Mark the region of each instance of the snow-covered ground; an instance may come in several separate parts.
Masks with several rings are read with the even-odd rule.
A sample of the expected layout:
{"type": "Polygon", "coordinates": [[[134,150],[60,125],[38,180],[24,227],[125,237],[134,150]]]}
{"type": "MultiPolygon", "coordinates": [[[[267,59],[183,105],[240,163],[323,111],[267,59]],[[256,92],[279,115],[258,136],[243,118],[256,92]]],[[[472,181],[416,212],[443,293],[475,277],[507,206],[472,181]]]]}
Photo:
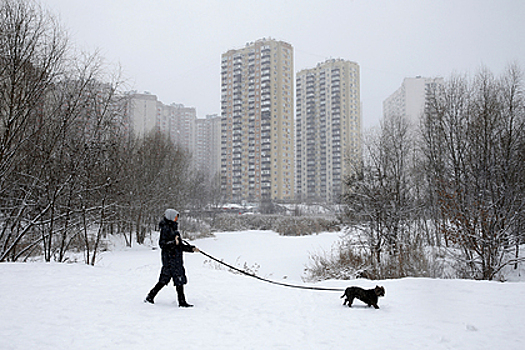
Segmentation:
{"type": "MultiPolygon", "coordinates": [[[[356,300],[352,308],[343,307],[339,292],[313,291],[281,287],[219,269],[201,254],[186,254],[185,262],[189,283],[186,287],[187,299],[196,306],[190,309],[177,308],[175,289],[170,285],[160,292],[154,305],[142,303],[145,295],[156,282],[160,266],[160,251],[145,246],[103,253],[96,267],[80,264],[12,263],[0,264],[0,349],[307,349],[525,349],[525,282],[504,283],[458,280],[406,279],[378,281],[326,281],[315,285],[342,288],[355,284],[367,288],[380,284],[386,288],[386,296],[379,301],[380,309],[368,308],[356,300]]],[[[337,233],[302,237],[282,237],[272,232],[250,231],[238,233],[220,233],[215,237],[192,242],[204,251],[234,264],[257,269],[260,275],[288,283],[303,284],[301,278],[309,253],[327,249],[338,239],[337,233]]]]}

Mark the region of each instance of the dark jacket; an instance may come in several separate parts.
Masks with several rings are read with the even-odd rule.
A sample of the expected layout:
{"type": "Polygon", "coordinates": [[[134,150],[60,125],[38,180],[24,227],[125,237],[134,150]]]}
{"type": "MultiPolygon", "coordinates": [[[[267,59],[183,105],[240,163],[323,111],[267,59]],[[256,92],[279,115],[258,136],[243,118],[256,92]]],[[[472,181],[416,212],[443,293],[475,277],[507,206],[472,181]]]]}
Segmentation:
{"type": "Polygon", "coordinates": [[[159,245],[161,249],[162,267],[159,282],[167,285],[173,277],[174,285],[183,285],[187,283],[187,278],[185,274],[185,270],[183,264],[183,252],[193,252],[194,246],[182,242],[182,239],[178,230],[178,223],[164,219],[159,223],[160,233],[159,245]],[[177,246],[175,239],[177,235],[179,238],[179,243],[177,246]]]}

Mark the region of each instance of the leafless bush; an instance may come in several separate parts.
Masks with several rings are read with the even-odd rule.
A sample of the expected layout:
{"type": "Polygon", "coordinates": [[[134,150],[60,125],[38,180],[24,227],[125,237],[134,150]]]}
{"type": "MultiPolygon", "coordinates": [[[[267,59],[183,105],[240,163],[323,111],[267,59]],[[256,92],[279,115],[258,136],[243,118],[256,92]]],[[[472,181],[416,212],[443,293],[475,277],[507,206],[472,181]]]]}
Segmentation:
{"type": "Polygon", "coordinates": [[[319,217],[286,217],[278,217],[274,222],[272,229],[281,235],[290,236],[296,236],[309,235],[322,232],[327,232],[340,231],[341,228],[340,223],[337,219],[333,218],[334,219],[319,217]]]}
{"type": "MultiPolygon", "coordinates": [[[[257,275],[261,266],[257,262],[250,265],[246,262],[240,264],[240,258],[237,258],[235,262],[234,266],[240,270],[252,275],[257,275]]],[[[213,269],[218,270],[224,270],[236,274],[241,274],[241,272],[228,267],[215,261],[210,259],[205,259],[202,265],[208,266],[213,269]]]]}
{"type": "Polygon", "coordinates": [[[443,250],[435,248],[429,248],[416,241],[408,247],[402,249],[403,254],[384,254],[379,264],[374,258],[367,244],[361,243],[360,237],[352,236],[344,239],[335,245],[330,252],[315,253],[310,255],[310,263],[306,266],[304,279],[308,281],[317,281],[329,279],[346,279],[365,278],[370,280],[400,278],[409,276],[416,277],[446,278],[451,276],[445,274],[445,268],[446,262],[443,250]]]}
{"type": "Polygon", "coordinates": [[[182,237],[192,240],[209,237],[214,237],[210,227],[207,223],[202,220],[189,217],[183,215],[180,219],[180,224],[182,237]]]}
{"type": "Polygon", "coordinates": [[[272,230],[282,235],[296,236],[307,235],[323,232],[331,232],[340,230],[340,224],[339,219],[327,217],[309,217],[305,216],[299,217],[276,215],[260,215],[258,214],[252,215],[221,214],[215,218],[212,230],[217,231],[230,231],[253,230],[272,230]]]}
{"type": "MultiPolygon", "coordinates": [[[[329,279],[342,279],[347,280],[354,279],[358,277],[362,277],[363,271],[366,271],[368,265],[366,255],[362,248],[356,246],[350,247],[340,243],[328,253],[326,252],[310,254],[309,258],[310,262],[305,268],[305,273],[304,280],[310,282],[316,282],[329,279]]],[[[366,277],[372,279],[372,276],[366,277]]]]}

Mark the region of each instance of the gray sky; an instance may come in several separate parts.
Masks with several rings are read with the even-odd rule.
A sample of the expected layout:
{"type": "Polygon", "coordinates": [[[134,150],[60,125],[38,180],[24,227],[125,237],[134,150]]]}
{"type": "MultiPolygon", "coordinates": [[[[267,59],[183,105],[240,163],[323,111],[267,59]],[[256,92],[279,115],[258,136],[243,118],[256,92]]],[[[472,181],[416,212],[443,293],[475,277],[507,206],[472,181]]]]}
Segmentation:
{"type": "Polygon", "coordinates": [[[165,105],[174,102],[197,108],[197,115],[202,118],[207,114],[220,114],[220,55],[228,50],[241,48],[247,43],[265,37],[270,37],[288,42],[294,47],[295,71],[312,67],[328,58],[341,58],[357,62],[361,69],[361,99],[363,103],[363,126],[367,128],[378,124],[382,114],[382,101],[400,86],[404,78],[418,76],[448,78],[453,73],[475,73],[484,65],[496,74],[501,74],[509,63],[517,62],[525,72],[525,1],[519,0],[310,0],[41,0],[43,5],[59,16],[75,45],[90,51],[98,49],[109,62],[121,64],[130,89],[153,92],[165,105]]]}

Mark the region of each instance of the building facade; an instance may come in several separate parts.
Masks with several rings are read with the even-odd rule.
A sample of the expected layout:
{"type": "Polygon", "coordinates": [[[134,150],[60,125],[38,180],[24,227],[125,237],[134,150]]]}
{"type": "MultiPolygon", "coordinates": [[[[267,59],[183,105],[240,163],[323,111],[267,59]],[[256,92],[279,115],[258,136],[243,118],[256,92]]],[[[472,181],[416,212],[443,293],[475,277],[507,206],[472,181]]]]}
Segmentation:
{"type": "Polygon", "coordinates": [[[130,128],[136,136],[143,136],[151,130],[153,130],[157,125],[157,121],[158,111],[157,107],[158,103],[157,96],[147,93],[139,93],[132,91],[127,93],[127,103],[126,112],[129,116],[130,128]]]}
{"type": "Polygon", "coordinates": [[[340,59],[331,59],[319,64],[314,68],[302,70],[297,73],[296,84],[296,181],[296,199],[305,202],[326,202],[331,203],[338,202],[343,190],[344,176],[351,171],[350,160],[358,160],[361,154],[361,114],[360,91],[360,69],[357,63],[340,59]]]}
{"type": "Polygon", "coordinates": [[[157,96],[149,93],[139,93],[132,91],[127,93],[128,95],[126,113],[128,114],[131,127],[135,135],[143,137],[149,132],[153,130],[157,130],[169,136],[173,143],[181,145],[191,152],[195,152],[196,136],[196,109],[193,107],[187,107],[181,104],[176,104],[166,105],[157,99],[157,96]]]}
{"type": "Polygon", "coordinates": [[[217,115],[207,115],[205,119],[201,118],[196,119],[196,132],[194,153],[193,153],[196,165],[198,169],[205,173],[211,178],[220,173],[220,164],[221,142],[220,134],[221,130],[221,117],[217,115]]]}
{"type": "Polygon", "coordinates": [[[419,76],[413,78],[405,78],[401,86],[383,102],[383,117],[396,116],[401,116],[407,119],[412,125],[417,126],[424,112],[425,108],[427,92],[437,86],[435,85],[443,85],[444,81],[443,78],[427,78],[419,76]]]}
{"type": "Polygon", "coordinates": [[[293,47],[288,43],[271,39],[263,39],[247,44],[244,48],[228,51],[221,56],[221,190],[225,199],[234,201],[283,200],[291,200],[294,196],[294,128],[293,111],[294,101],[293,90],[294,68],[293,47]]]}
{"type": "Polygon", "coordinates": [[[194,167],[204,173],[211,179],[220,173],[221,145],[221,117],[217,115],[209,115],[204,118],[197,118],[195,108],[174,103],[166,105],[159,101],[156,96],[149,93],[139,93],[132,91],[128,93],[126,112],[130,123],[130,128],[136,136],[142,137],[152,130],[156,130],[168,136],[173,143],[180,145],[191,153],[194,167]]]}
{"type": "Polygon", "coordinates": [[[173,143],[181,145],[193,154],[195,150],[196,136],[196,124],[197,116],[195,107],[188,107],[181,104],[173,103],[169,105],[163,105],[162,102],[158,109],[159,111],[159,118],[158,123],[160,131],[169,135],[173,143]]]}

